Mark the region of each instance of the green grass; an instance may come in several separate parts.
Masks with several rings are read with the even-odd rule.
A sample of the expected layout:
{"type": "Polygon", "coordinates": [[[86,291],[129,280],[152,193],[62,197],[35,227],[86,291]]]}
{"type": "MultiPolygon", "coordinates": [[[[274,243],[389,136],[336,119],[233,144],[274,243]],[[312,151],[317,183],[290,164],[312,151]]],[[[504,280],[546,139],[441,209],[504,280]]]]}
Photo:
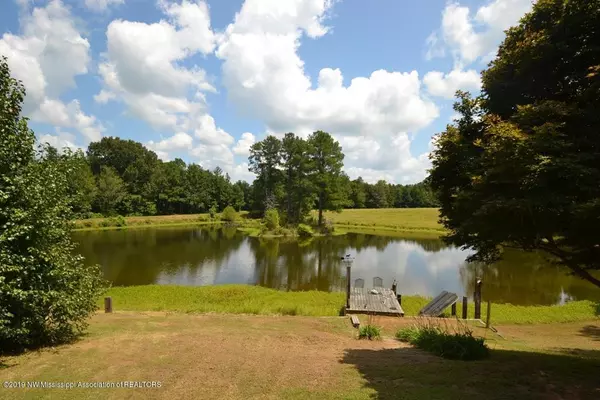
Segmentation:
{"type": "Polygon", "coordinates": [[[412,232],[422,234],[428,234],[438,236],[445,233],[444,228],[438,223],[439,215],[438,209],[434,208],[423,208],[405,209],[391,208],[389,209],[350,209],[344,210],[340,213],[330,212],[325,212],[325,218],[331,220],[336,227],[347,228],[373,229],[381,231],[391,231],[412,232]]]}
{"type": "MultiPolygon", "coordinates": [[[[167,285],[147,285],[143,286],[119,287],[110,288],[107,295],[112,297],[115,310],[142,311],[158,311],[235,313],[272,315],[274,314],[316,316],[332,316],[339,315],[345,300],[345,293],[328,293],[315,291],[295,292],[286,292],[251,285],[223,285],[198,287],[167,285]]],[[[590,301],[575,301],[562,306],[516,306],[508,304],[492,304],[491,324],[533,324],[584,321],[597,318],[597,304],[590,301]]],[[[418,312],[430,299],[418,296],[402,296],[402,306],[407,316],[416,316],[418,312]]],[[[474,308],[471,302],[468,309],[468,317],[473,318],[474,308]]],[[[482,303],[482,316],[485,320],[486,307],[482,303]]],[[[450,309],[446,309],[446,314],[450,316],[450,309]]],[[[458,315],[462,314],[458,306],[458,315]]],[[[102,300],[97,303],[102,306],[102,300]]]]}
{"type": "Polygon", "coordinates": [[[94,218],[74,221],[74,230],[94,230],[121,229],[131,227],[144,227],[167,226],[202,225],[222,222],[218,220],[211,220],[209,214],[190,214],[187,215],[144,216],[124,217],[124,226],[119,226],[119,219],[114,217],[102,218],[94,218]]]}
{"type": "MultiPolygon", "coordinates": [[[[350,232],[358,232],[384,236],[394,236],[424,238],[437,238],[445,232],[442,226],[438,222],[438,210],[433,208],[422,208],[418,209],[352,209],[344,210],[340,213],[326,212],[325,217],[333,222],[336,228],[334,235],[350,232]]],[[[209,214],[191,214],[189,215],[176,215],[156,216],[124,217],[125,222],[124,226],[117,226],[117,218],[97,218],[74,221],[75,230],[90,230],[123,229],[129,227],[182,226],[221,223],[219,219],[211,220],[209,214]]],[[[260,224],[260,219],[247,219],[247,212],[240,212],[237,222],[245,228],[254,228],[248,230],[251,235],[258,236],[256,230],[260,224]]],[[[267,234],[264,237],[277,237],[283,235],[267,234]]]]}
{"type": "MultiPolygon", "coordinates": [[[[244,285],[226,285],[195,287],[168,285],[147,285],[145,286],[119,287],[111,288],[107,295],[112,297],[114,310],[143,311],[169,311],[203,313],[215,312],[222,313],[275,315],[338,316],[345,299],[343,293],[330,293],[314,291],[296,292],[285,292],[256,286],[244,285]]],[[[101,306],[102,300],[97,303],[101,306]]]]}

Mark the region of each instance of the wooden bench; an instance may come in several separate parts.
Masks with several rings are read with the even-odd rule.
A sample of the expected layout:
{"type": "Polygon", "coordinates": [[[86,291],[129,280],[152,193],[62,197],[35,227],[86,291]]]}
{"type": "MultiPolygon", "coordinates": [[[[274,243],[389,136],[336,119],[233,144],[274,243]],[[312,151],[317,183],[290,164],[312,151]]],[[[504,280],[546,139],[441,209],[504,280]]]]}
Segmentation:
{"type": "Polygon", "coordinates": [[[359,328],[360,324],[360,322],[357,315],[352,315],[350,316],[351,322],[354,328],[359,328]]]}

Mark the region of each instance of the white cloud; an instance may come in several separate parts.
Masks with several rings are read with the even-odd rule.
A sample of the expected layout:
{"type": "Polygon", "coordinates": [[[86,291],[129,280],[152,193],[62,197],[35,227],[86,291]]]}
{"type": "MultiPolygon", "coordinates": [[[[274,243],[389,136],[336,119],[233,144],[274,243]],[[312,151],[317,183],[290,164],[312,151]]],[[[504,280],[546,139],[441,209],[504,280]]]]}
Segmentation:
{"type": "MultiPolygon", "coordinates": [[[[304,64],[297,52],[303,35],[314,38],[325,35],[330,29],[324,25],[327,13],[334,2],[323,0],[294,0],[283,2],[276,0],[264,1],[246,0],[234,21],[220,38],[216,55],[223,60],[223,79],[229,96],[240,109],[265,122],[269,131],[281,133],[291,131],[302,136],[317,129],[329,131],[342,141],[346,138],[361,138],[362,152],[381,156],[387,149],[387,145],[408,132],[414,132],[430,124],[439,114],[437,106],[423,95],[418,73],[378,70],[365,77],[354,78],[345,86],[341,69],[324,68],[319,72],[317,88],[313,89],[311,80],[304,70],[304,64]]],[[[416,177],[412,170],[414,162],[391,162],[394,155],[390,152],[378,168],[386,164],[392,165],[394,176],[402,178],[406,174],[416,177]]],[[[357,158],[356,163],[364,167],[365,161],[357,158]]],[[[347,162],[348,168],[355,167],[347,162]]],[[[373,160],[374,166],[380,161],[373,160]]]]}
{"type": "Polygon", "coordinates": [[[106,10],[109,6],[113,5],[117,5],[124,4],[124,0],[85,0],[85,5],[91,10],[97,12],[101,12],[106,10]]]}
{"type": "Polygon", "coordinates": [[[452,99],[457,90],[474,91],[479,91],[481,86],[481,79],[479,74],[474,70],[470,70],[464,71],[456,69],[447,74],[437,71],[433,71],[429,72],[424,76],[423,81],[429,93],[433,96],[442,97],[448,99],[452,99]]]}
{"type": "Polygon", "coordinates": [[[7,55],[12,75],[23,82],[27,91],[23,110],[33,121],[53,124],[59,127],[78,129],[86,140],[99,140],[104,129],[94,116],[86,115],[81,109],[79,102],[76,99],[65,105],[58,97],[67,90],[75,87],[75,76],[87,74],[90,61],[90,44],[77,30],[69,10],[60,0],[52,0],[44,7],[33,8],[30,14],[24,14],[20,22],[22,34],[17,36],[6,32],[0,40],[0,54],[7,55]]]}
{"type": "Polygon", "coordinates": [[[249,167],[248,163],[244,162],[244,163],[238,165],[232,166],[227,166],[224,170],[229,174],[232,181],[235,182],[240,180],[245,181],[250,183],[256,178],[255,174],[249,171],[249,167]]]}
{"type": "Polygon", "coordinates": [[[475,12],[473,17],[470,9],[456,2],[448,3],[442,14],[442,22],[439,33],[435,32],[427,39],[428,57],[444,56],[445,52],[441,46],[440,39],[448,47],[454,58],[456,67],[461,68],[477,60],[485,62],[492,58],[498,45],[504,37],[503,31],[516,24],[525,13],[530,11],[535,0],[495,0],[481,7],[475,12]]]}
{"type": "Polygon", "coordinates": [[[62,131],[57,128],[55,135],[47,134],[43,134],[39,136],[38,142],[42,144],[47,143],[56,148],[59,152],[65,148],[69,148],[73,150],[79,149],[80,147],[74,144],[75,140],[75,136],[67,132],[62,131]]]}
{"type": "Polygon", "coordinates": [[[253,134],[249,132],[244,132],[240,138],[233,149],[233,151],[236,155],[243,156],[249,156],[250,152],[250,147],[256,142],[256,138],[253,134]]]}
{"type": "Polygon", "coordinates": [[[193,142],[193,138],[185,132],[179,132],[168,138],[162,140],[158,142],[150,141],[146,145],[148,148],[156,152],[159,157],[160,158],[166,161],[170,159],[170,152],[174,151],[191,149],[193,142]]]}
{"type": "Polygon", "coordinates": [[[32,117],[35,120],[44,122],[59,127],[76,129],[89,141],[97,141],[101,139],[102,133],[105,129],[101,123],[93,116],[87,115],[82,111],[78,100],[72,100],[69,104],[65,105],[62,101],[53,99],[46,99],[40,105],[37,110],[33,112],[32,117]]]}
{"type": "Polygon", "coordinates": [[[338,138],[345,154],[344,162],[346,171],[353,180],[361,175],[366,182],[374,183],[381,179],[398,183],[415,183],[425,178],[426,172],[430,165],[428,153],[413,155],[410,148],[411,142],[407,133],[394,134],[386,138],[377,139],[362,137],[344,137],[338,138]]]}
{"type": "MultiPolygon", "coordinates": [[[[106,32],[108,50],[98,70],[105,86],[94,98],[99,103],[105,103],[112,100],[124,102],[129,113],[158,129],[171,131],[177,134],[172,138],[186,138],[185,146],[193,156],[205,159],[216,157],[221,162],[234,162],[230,147],[234,142],[233,137],[217,126],[212,116],[208,114],[204,94],[208,91],[215,91],[204,70],[197,66],[185,67],[182,62],[197,54],[211,54],[216,46],[216,36],[211,27],[208,5],[203,0],[175,2],[159,0],[158,5],[168,19],[150,24],[132,21],[116,20],[110,23],[106,32]],[[199,140],[198,146],[193,143],[193,136],[199,140]]],[[[158,154],[167,159],[173,142],[168,139],[157,143],[151,142],[158,154]]]]}

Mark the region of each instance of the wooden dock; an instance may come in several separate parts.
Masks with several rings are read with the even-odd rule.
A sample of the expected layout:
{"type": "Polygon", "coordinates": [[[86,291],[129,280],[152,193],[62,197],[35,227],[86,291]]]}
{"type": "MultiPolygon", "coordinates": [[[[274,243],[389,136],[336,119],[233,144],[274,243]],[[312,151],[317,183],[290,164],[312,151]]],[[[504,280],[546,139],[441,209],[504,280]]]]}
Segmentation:
{"type": "Polygon", "coordinates": [[[396,297],[396,295],[391,289],[381,288],[376,288],[378,294],[372,294],[371,289],[367,289],[354,287],[350,289],[349,307],[346,308],[346,313],[394,316],[404,316],[404,312],[396,297]]]}

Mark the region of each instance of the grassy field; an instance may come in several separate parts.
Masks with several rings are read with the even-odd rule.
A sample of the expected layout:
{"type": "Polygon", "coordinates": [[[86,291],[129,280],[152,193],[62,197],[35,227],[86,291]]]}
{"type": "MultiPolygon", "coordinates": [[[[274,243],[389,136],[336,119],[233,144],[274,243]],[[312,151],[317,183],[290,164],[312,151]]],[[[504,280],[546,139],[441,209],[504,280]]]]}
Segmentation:
{"type": "Polygon", "coordinates": [[[439,235],[444,233],[444,229],[438,222],[438,209],[434,208],[424,208],[404,209],[393,208],[389,209],[350,209],[344,210],[340,213],[330,212],[325,213],[325,217],[333,222],[335,226],[351,228],[372,229],[381,230],[422,233],[431,233],[439,235]]]}
{"type": "Polygon", "coordinates": [[[176,215],[154,216],[124,217],[125,224],[121,226],[119,218],[112,217],[110,218],[94,218],[74,221],[74,227],[77,230],[88,230],[109,229],[133,227],[173,226],[182,225],[194,225],[211,224],[219,221],[212,221],[209,214],[190,214],[188,215],[176,215]]]}
{"type": "Polygon", "coordinates": [[[383,327],[384,339],[379,341],[356,340],[357,333],[344,317],[313,317],[226,315],[189,315],[178,313],[151,313],[119,312],[112,314],[98,314],[92,320],[88,335],[73,344],[2,358],[0,365],[0,380],[4,382],[109,382],[160,382],[160,388],[100,388],[42,389],[0,388],[1,399],[123,399],[374,399],[451,399],[479,398],[491,400],[510,399],[598,399],[600,394],[600,325],[598,321],[538,326],[504,326],[499,328],[502,337],[479,328],[475,334],[487,336],[492,352],[490,359],[474,362],[450,361],[433,356],[392,339],[396,330],[410,323],[410,319],[382,318],[373,321],[383,327]]]}
{"type": "MultiPolygon", "coordinates": [[[[107,295],[112,297],[115,310],[140,311],[168,311],[192,313],[204,313],[208,312],[242,314],[319,316],[339,316],[344,305],[345,293],[330,293],[314,291],[298,292],[287,292],[250,285],[223,285],[198,287],[167,285],[146,285],[140,286],[111,288],[107,295]]],[[[492,304],[492,323],[497,324],[533,324],[583,321],[595,318],[600,314],[600,305],[590,301],[575,301],[562,306],[516,306],[508,304],[492,304]]],[[[407,316],[414,316],[430,299],[417,296],[402,296],[402,306],[407,316]]],[[[474,304],[469,304],[469,318],[473,318],[474,304]]],[[[481,312],[485,315],[485,306],[481,312]]],[[[450,308],[446,313],[450,316],[450,308]]]]}
{"type": "MultiPolygon", "coordinates": [[[[391,236],[438,237],[444,233],[443,227],[438,223],[438,210],[433,208],[415,209],[351,209],[345,210],[340,213],[330,212],[325,213],[325,217],[333,222],[340,231],[362,232],[374,234],[391,236]]],[[[75,229],[80,230],[113,229],[118,228],[211,224],[219,223],[219,219],[211,220],[209,214],[193,214],[189,215],[177,215],[116,218],[98,218],[75,221],[75,229]]],[[[247,213],[241,211],[241,223],[252,232],[256,231],[256,221],[243,218],[247,213]]]]}

